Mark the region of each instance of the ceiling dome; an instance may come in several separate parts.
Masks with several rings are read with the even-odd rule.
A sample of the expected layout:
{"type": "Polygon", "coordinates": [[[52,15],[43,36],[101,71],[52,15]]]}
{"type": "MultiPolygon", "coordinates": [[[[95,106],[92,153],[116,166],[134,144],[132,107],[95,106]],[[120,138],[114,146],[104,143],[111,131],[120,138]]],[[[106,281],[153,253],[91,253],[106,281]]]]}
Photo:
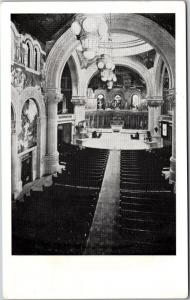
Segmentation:
{"type": "Polygon", "coordinates": [[[135,55],[148,51],[152,49],[152,46],[143,40],[133,35],[122,33],[111,33],[109,41],[103,41],[99,43],[100,52],[102,51],[106,53],[110,51],[110,46],[112,50],[112,56],[126,56],[135,55]]]}

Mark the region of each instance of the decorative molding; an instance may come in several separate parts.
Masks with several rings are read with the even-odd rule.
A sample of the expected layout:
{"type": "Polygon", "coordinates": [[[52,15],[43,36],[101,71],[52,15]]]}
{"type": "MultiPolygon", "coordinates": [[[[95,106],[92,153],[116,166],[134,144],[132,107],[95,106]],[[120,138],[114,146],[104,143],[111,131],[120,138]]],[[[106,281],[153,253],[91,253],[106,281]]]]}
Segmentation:
{"type": "Polygon", "coordinates": [[[47,69],[46,85],[48,88],[53,87],[60,88],[62,72],[65,64],[73,52],[76,48],[78,44],[78,41],[72,32],[69,28],[56,42],[48,55],[46,63],[47,69]]]}
{"type": "Polygon", "coordinates": [[[86,103],[86,97],[84,96],[73,96],[71,102],[75,105],[85,105],[86,103]]]}
{"type": "Polygon", "coordinates": [[[46,115],[45,107],[44,98],[41,92],[40,87],[36,86],[37,87],[28,87],[23,90],[20,95],[21,103],[21,108],[20,115],[21,115],[23,104],[24,106],[25,101],[29,99],[30,98],[34,99],[36,101],[39,111],[39,117],[43,118],[43,117],[47,116],[46,115]]]}
{"type": "Polygon", "coordinates": [[[154,96],[150,98],[147,98],[146,100],[149,107],[158,107],[162,105],[163,105],[164,101],[163,102],[163,97],[161,96],[154,96]]]}
{"type": "Polygon", "coordinates": [[[57,123],[60,124],[69,123],[73,123],[75,121],[75,117],[74,114],[60,114],[62,115],[58,115],[57,118],[57,123]]]}

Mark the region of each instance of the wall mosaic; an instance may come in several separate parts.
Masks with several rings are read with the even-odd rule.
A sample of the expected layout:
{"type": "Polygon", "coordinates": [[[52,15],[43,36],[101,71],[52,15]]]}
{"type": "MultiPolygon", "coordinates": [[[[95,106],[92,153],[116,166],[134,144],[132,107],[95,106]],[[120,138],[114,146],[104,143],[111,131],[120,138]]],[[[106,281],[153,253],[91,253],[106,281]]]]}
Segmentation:
{"type": "Polygon", "coordinates": [[[24,66],[14,63],[11,67],[11,84],[16,88],[19,93],[25,88],[31,86],[35,87],[38,86],[43,94],[45,91],[45,65],[43,68],[41,73],[40,74],[36,74],[26,70],[24,66]]]}

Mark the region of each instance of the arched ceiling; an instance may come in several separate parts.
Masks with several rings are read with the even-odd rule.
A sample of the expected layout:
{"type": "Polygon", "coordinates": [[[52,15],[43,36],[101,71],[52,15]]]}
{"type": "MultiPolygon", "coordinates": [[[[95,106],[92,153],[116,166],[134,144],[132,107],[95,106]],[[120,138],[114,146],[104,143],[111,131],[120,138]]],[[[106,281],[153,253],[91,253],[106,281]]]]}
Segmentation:
{"type": "MultiPolygon", "coordinates": [[[[48,41],[54,40],[60,36],[71,24],[75,14],[12,14],[11,19],[15,24],[20,32],[25,32],[31,34],[44,44],[48,41]]],[[[140,14],[147,18],[152,20],[168,31],[174,38],[175,34],[175,14],[140,14]]]]}

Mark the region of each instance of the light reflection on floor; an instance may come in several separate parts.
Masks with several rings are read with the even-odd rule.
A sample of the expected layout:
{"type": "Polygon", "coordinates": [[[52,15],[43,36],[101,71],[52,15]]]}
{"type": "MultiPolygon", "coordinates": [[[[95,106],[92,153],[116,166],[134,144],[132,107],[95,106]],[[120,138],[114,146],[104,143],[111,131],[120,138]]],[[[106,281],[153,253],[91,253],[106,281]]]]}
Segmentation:
{"type": "Polygon", "coordinates": [[[140,134],[140,139],[138,140],[131,139],[130,134],[128,133],[115,133],[111,132],[113,133],[102,133],[102,136],[99,138],[89,138],[82,141],[82,145],[91,148],[109,149],[122,150],[132,150],[145,149],[149,149],[149,147],[144,141],[144,134],[140,134]]]}

